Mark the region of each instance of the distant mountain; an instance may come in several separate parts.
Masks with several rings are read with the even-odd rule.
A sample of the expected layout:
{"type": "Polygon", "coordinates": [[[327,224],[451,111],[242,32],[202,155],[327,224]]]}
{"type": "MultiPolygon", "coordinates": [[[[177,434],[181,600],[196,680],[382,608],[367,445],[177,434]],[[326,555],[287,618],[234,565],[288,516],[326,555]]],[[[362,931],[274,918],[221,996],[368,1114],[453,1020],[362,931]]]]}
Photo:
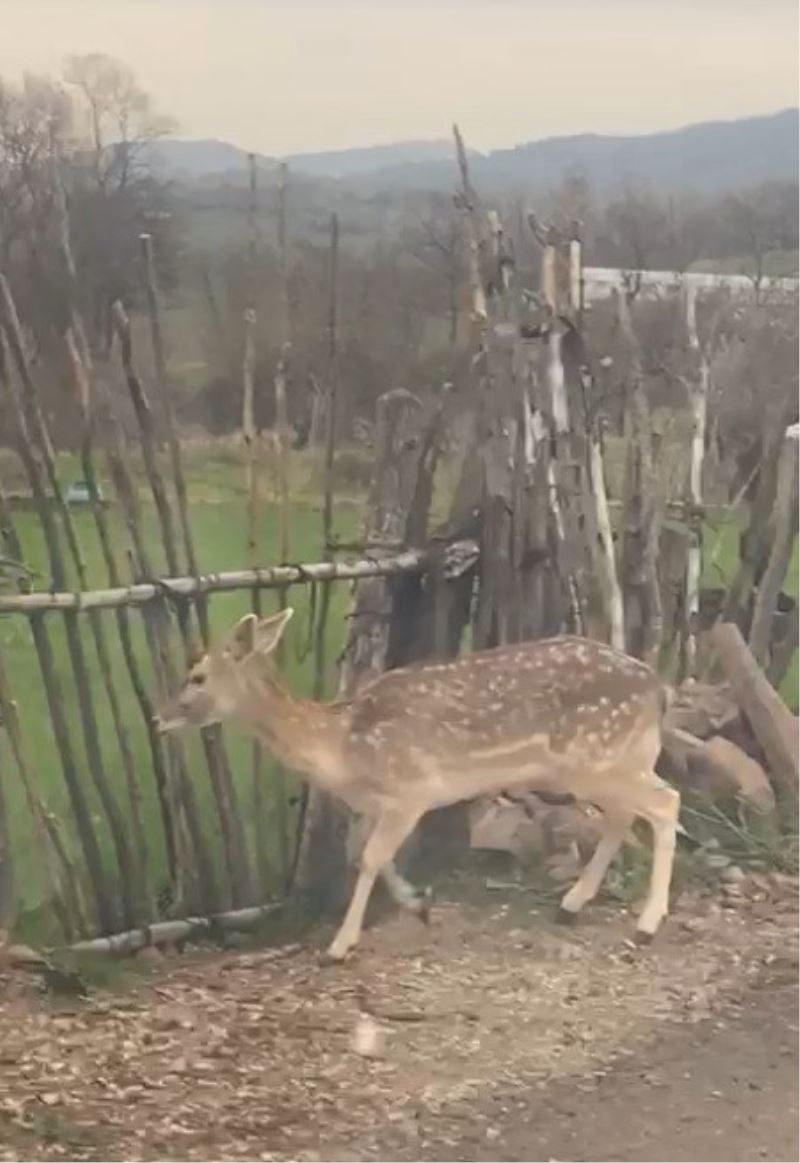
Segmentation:
{"type": "Polygon", "coordinates": [[[347,178],[358,175],[369,174],[399,167],[415,166],[427,163],[451,163],[453,156],[453,142],[449,139],[433,141],[409,141],[353,149],[291,155],[285,159],[293,171],[307,174],[335,178],[347,178]]]}
{"type": "Polygon", "coordinates": [[[495,150],[478,164],[475,177],[485,176],[494,184],[508,185],[523,182],[552,185],[568,174],[581,174],[598,190],[607,191],[637,177],[665,189],[693,189],[707,193],[717,193],[770,180],[790,179],[798,177],[798,109],[789,109],[775,114],[731,121],[698,123],[676,130],[637,136],[617,136],[585,135],[545,139],[508,150],[495,150]]]}
{"type": "MultiPolygon", "coordinates": [[[[166,138],[151,143],[147,148],[149,161],[156,171],[166,178],[192,180],[245,168],[247,164],[247,151],[230,143],[212,139],[178,139],[166,138]]],[[[257,155],[260,166],[274,168],[276,163],[263,155],[257,155]]]]}
{"type": "MultiPolygon", "coordinates": [[[[636,136],[611,136],[591,134],[548,138],[474,156],[469,167],[477,187],[489,190],[540,189],[557,185],[567,176],[585,178],[598,193],[607,194],[631,181],[643,181],[667,191],[692,190],[707,194],[717,194],[771,180],[789,180],[798,178],[798,137],[800,122],[797,109],[788,109],[775,114],[723,122],[700,123],[675,130],[636,136]]],[[[379,187],[402,187],[407,189],[450,188],[454,184],[453,160],[422,162],[412,165],[383,167],[367,176],[379,187]]]]}
{"type": "MultiPolygon", "coordinates": [[[[504,149],[471,154],[471,174],[477,186],[488,191],[523,189],[530,191],[554,186],[568,176],[584,177],[599,194],[607,194],[631,181],[644,181],[666,192],[689,189],[708,194],[717,194],[771,180],[789,180],[798,178],[798,137],[800,133],[799,109],[788,109],[774,114],[728,121],[698,123],[675,130],[635,136],[616,136],[589,134],[547,138],[504,149]]],[[[452,189],[456,179],[452,144],[445,140],[404,142],[364,148],[293,155],[285,159],[293,172],[307,177],[333,180],[366,193],[395,189],[452,189]]],[[[166,176],[190,180],[246,169],[246,151],[226,142],[165,139],[151,146],[156,165],[166,176]]],[[[260,167],[273,169],[276,161],[258,154],[260,167]]]]}

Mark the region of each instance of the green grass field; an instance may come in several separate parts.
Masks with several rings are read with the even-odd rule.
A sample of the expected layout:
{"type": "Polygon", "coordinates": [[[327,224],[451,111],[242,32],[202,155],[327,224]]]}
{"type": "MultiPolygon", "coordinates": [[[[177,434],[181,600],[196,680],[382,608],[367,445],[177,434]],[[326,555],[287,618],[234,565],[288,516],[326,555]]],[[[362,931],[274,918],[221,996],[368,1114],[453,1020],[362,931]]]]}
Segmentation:
{"type": "MultiPolygon", "coordinates": [[[[191,502],[191,520],[201,572],[246,567],[246,510],[240,450],[232,446],[186,446],[185,467],[191,502]]],[[[13,614],[0,619],[0,644],[19,712],[27,755],[45,804],[57,818],[71,853],[78,856],[69,805],[27,619],[13,614]]],[[[141,785],[152,881],[157,890],[165,881],[165,852],[146,733],[121,652],[113,611],[104,611],[102,617],[141,785]]],[[[29,932],[40,926],[44,888],[34,834],[21,792],[16,787],[6,738],[0,732],[0,773],[10,814],[20,931],[29,932]]],[[[319,561],[323,552],[316,466],[301,455],[293,463],[290,561],[319,561]]],[[[308,647],[309,595],[308,587],[294,587],[290,599],[297,613],[289,628],[285,664],[287,680],[296,693],[310,693],[313,674],[308,647]]],[[[82,626],[82,639],[93,682],[93,698],[107,775],[125,812],[124,777],[105,693],[100,683],[93,641],[87,625],[82,626]]],[[[206,829],[220,872],[223,864],[217,816],[198,733],[186,734],[187,752],[206,829]]],[[[732,523],[706,528],[706,584],[716,585],[732,575],[737,563],[738,528],[732,523]]],[[[61,616],[47,615],[80,771],[88,772],[61,616]]],[[[251,761],[250,743],[231,729],[225,731],[236,785],[248,830],[247,840],[253,860],[251,761]]],[[[37,587],[46,588],[49,576],[44,544],[36,515],[20,510],[15,518],[27,565],[38,572],[37,587]]],[[[108,583],[91,513],[78,510],[74,513],[91,585],[102,587],[108,583]]],[[[355,538],[361,513],[357,487],[344,482],[336,509],[335,533],[342,540],[355,538]]],[[[219,636],[250,607],[248,594],[212,596],[209,603],[213,632],[219,636]]],[[[333,586],[328,657],[333,662],[343,643],[350,586],[341,582],[333,586]]],[[[277,561],[278,512],[273,500],[266,498],[260,521],[263,564],[277,561]]],[[[167,573],[154,509],[142,486],[143,516],[155,569],[167,573]]],[[[156,693],[139,610],[131,613],[137,656],[154,698],[156,693]]],[[[113,851],[93,792],[90,796],[107,867],[114,867],[113,851]]],[[[125,533],[114,507],[108,510],[120,561],[124,561],[125,533]]],[[[797,658],[782,688],[788,703],[797,706],[797,658]]],[[[64,483],[81,476],[72,458],[63,457],[60,467],[64,483]]],[[[796,550],[786,588],[796,596],[798,565],[796,550]]],[[[268,785],[272,823],[276,821],[274,779],[268,785]]],[[[270,862],[277,869],[278,840],[273,828],[270,862]]],[[[277,594],[264,595],[264,611],[276,608],[277,594]]]]}

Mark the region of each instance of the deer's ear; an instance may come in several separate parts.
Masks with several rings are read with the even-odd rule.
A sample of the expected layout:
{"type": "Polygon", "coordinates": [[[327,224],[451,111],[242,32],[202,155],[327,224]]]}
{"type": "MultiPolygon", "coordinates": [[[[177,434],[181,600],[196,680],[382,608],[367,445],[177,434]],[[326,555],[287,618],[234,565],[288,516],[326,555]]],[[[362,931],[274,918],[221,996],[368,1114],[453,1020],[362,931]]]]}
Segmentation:
{"type": "Polygon", "coordinates": [[[248,614],[236,623],[227,636],[224,645],[224,651],[237,662],[242,660],[253,652],[256,644],[256,627],[258,619],[255,614],[248,614]]]}
{"type": "Polygon", "coordinates": [[[277,646],[284,632],[286,626],[293,615],[293,608],[288,607],[277,614],[259,621],[255,629],[255,642],[254,649],[260,654],[265,655],[271,653],[277,646]]]}

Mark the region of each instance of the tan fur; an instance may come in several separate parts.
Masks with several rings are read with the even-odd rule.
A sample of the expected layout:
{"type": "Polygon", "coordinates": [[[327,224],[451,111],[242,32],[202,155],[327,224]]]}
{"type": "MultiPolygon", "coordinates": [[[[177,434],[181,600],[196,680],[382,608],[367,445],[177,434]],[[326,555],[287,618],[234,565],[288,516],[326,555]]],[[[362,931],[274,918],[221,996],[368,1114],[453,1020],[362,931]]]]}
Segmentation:
{"type": "Polygon", "coordinates": [[[363,915],[375,878],[380,874],[401,903],[418,908],[419,899],[393,868],[393,857],[422,815],[434,808],[517,786],[572,795],[603,810],[606,829],[593,857],[561,905],[573,914],[597,893],[608,866],[638,816],[654,828],[654,855],[650,894],[637,924],[641,935],[652,936],[666,913],[679,805],[678,794],[655,775],[654,765],[660,749],[664,688],[650,668],[602,643],[566,636],[474,653],[446,662],[388,672],[361,690],[351,702],[324,705],[292,697],[278,681],[268,659],[290,614],[260,622],[242,620],[223,649],[199,662],[176,699],[161,714],[164,730],[230,717],[261,740],[283,761],[342,799],[368,820],[371,829],[362,853],[360,875],[347,915],[328,953],[341,960],[359,939],[363,915]]]}

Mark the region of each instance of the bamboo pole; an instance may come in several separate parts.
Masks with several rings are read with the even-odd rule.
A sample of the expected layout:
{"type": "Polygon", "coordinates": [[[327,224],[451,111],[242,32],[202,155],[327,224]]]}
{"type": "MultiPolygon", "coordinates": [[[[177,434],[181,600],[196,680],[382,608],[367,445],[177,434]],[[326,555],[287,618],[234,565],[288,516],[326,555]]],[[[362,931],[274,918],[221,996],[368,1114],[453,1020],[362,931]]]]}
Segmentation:
{"type": "MultiPolygon", "coordinates": [[[[327,360],[327,406],[325,412],[325,445],[322,522],[323,567],[332,565],[330,548],[333,538],[333,526],[334,466],[339,386],[338,371],[338,270],[339,226],[337,214],[332,214],[330,223],[329,292],[327,330],[328,347],[327,360]]],[[[326,674],[326,636],[330,599],[329,587],[323,585],[316,634],[314,696],[317,700],[322,696],[326,674]]]]}
{"type": "MultiPolygon", "coordinates": [[[[198,573],[198,566],[189,516],[188,500],[170,383],[167,375],[161,314],[151,235],[140,235],[151,333],[157,368],[156,385],[164,414],[172,475],[187,568],[190,573],[198,573]]],[[[215,726],[204,731],[204,746],[210,763],[217,772],[220,790],[227,804],[226,812],[221,814],[224,840],[226,827],[230,832],[230,848],[226,839],[226,857],[229,861],[234,904],[249,903],[253,896],[243,820],[220,726],[215,726]]],[[[206,596],[200,592],[193,603],[203,643],[207,649],[210,642],[210,629],[206,596]]]]}
{"type": "MultiPolygon", "coordinates": [[[[185,823],[194,855],[197,874],[203,900],[217,902],[218,893],[212,860],[202,830],[193,785],[188,773],[182,740],[171,735],[166,742],[169,778],[162,762],[161,741],[156,731],[152,706],[142,687],[149,710],[148,731],[162,819],[167,839],[171,884],[176,885],[181,901],[185,896],[185,875],[189,869],[181,824],[185,823]],[[182,814],[176,810],[179,804],[182,814]]],[[[131,541],[132,572],[134,577],[153,577],[155,572],[144,540],[137,492],[129,474],[121,427],[114,413],[108,407],[105,417],[107,431],[106,454],[110,473],[131,541]]],[[[145,634],[161,698],[177,684],[177,671],[172,660],[163,591],[142,605],[145,634]]],[[[126,594],[133,587],[124,587],[121,592],[126,594]]],[[[84,595],[74,595],[80,600],[84,595]]]]}
{"type": "Polygon", "coordinates": [[[53,820],[44,808],[35,790],[35,782],[25,752],[17,707],[12,697],[2,650],[0,650],[0,716],[7,735],[14,764],[33,825],[42,859],[45,885],[64,936],[67,941],[74,939],[75,926],[79,932],[86,932],[88,928],[82,906],[80,890],[72,864],[59,841],[53,820]],[[61,876],[56,871],[54,857],[60,861],[61,876]]]}
{"type": "MultiPolygon", "coordinates": [[[[64,708],[62,691],[55,666],[50,638],[41,616],[34,616],[30,621],[62,769],[95,897],[99,923],[107,931],[113,930],[115,913],[106,883],[103,864],[89,809],[78,774],[64,708]]],[[[7,371],[4,355],[0,355],[0,382],[16,424],[17,445],[30,485],[49,555],[53,588],[64,587],[66,573],[59,540],[28,425],[28,418],[39,421],[30,392],[19,393],[7,371]]],[[[65,617],[68,649],[74,675],[91,774],[113,833],[118,859],[125,861],[128,852],[126,838],[106,782],[92,715],[91,700],[79,632],[73,613],[65,617]]],[[[0,316],[3,336],[10,345],[24,387],[28,371],[18,323],[5,279],[0,274],[0,316]]],[[[131,910],[130,886],[123,889],[126,911],[131,910]]],[[[39,439],[39,449],[46,458],[45,439],[39,439]]],[[[60,493],[56,478],[55,489],[60,493]]]]}
{"type": "Polygon", "coordinates": [[[638,603],[639,621],[638,640],[632,640],[632,623],[630,605],[626,612],[626,627],[629,638],[628,650],[648,662],[656,663],[663,638],[663,620],[658,574],[658,561],[660,524],[655,490],[656,485],[652,455],[652,429],[649,405],[646,396],[639,343],[634,331],[627,298],[625,292],[617,292],[618,319],[630,360],[630,405],[628,409],[623,547],[623,577],[629,600],[638,603]]]}
{"type": "MultiPolygon", "coordinates": [[[[334,466],[339,387],[338,364],[338,306],[339,220],[335,212],[330,218],[328,289],[326,395],[322,522],[322,570],[336,569],[331,548],[333,534],[334,466]]],[[[312,844],[312,834],[324,826],[330,809],[325,793],[304,782],[301,789],[294,849],[292,854],[289,881],[293,887],[299,878],[305,878],[312,844]]],[[[313,697],[318,700],[323,696],[327,674],[327,643],[326,638],[330,607],[330,585],[323,584],[321,591],[315,636],[313,697]]]]}
{"type": "Polygon", "coordinates": [[[245,478],[247,497],[247,557],[249,565],[255,569],[260,555],[258,531],[258,518],[261,494],[260,467],[260,443],[255,421],[254,394],[256,359],[256,333],[257,319],[255,309],[249,306],[243,313],[244,337],[242,367],[243,397],[242,420],[242,437],[245,450],[245,478]]]}
{"type": "MultiPolygon", "coordinates": [[[[101,676],[111,714],[121,758],[127,793],[132,841],[131,862],[132,886],[136,894],[138,907],[144,910],[145,919],[150,919],[152,912],[152,893],[148,873],[148,857],[142,811],[142,801],[133,754],[118,695],[100,611],[91,610],[88,617],[101,676]]],[[[73,330],[69,327],[65,337],[68,365],[78,391],[83,431],[80,452],[83,477],[89,492],[91,506],[103,553],[107,565],[112,553],[105,515],[100,501],[93,461],[93,425],[88,372],[81,358],[73,330]]],[[[81,565],[78,569],[78,582],[82,591],[89,585],[85,571],[81,565]]]]}
{"type": "MultiPolygon", "coordinates": [[[[291,502],[289,448],[290,440],[287,393],[287,385],[291,347],[291,334],[287,226],[288,165],[282,163],[279,170],[277,236],[279,260],[280,300],[280,354],[274,376],[275,410],[275,431],[279,514],[278,527],[278,560],[283,564],[290,558],[290,508],[291,502]]],[[[282,765],[276,764],[274,771],[276,810],[279,838],[279,853],[282,885],[288,889],[290,874],[290,863],[285,774],[282,765]]],[[[280,639],[275,656],[279,669],[285,664],[285,641],[280,639]]],[[[286,607],[287,591],[285,587],[278,590],[279,608],[286,607]]]]}
{"type": "Polygon", "coordinates": [[[756,594],[748,644],[757,662],[763,666],[768,662],[771,648],[772,624],[782,586],[786,577],[797,535],[798,485],[798,454],[800,439],[800,426],[795,424],[787,428],[779,460],[774,510],[770,518],[771,546],[768,561],[756,594]]]}
{"type": "MultiPolygon", "coordinates": [[[[94,518],[109,584],[119,587],[121,579],[117,566],[105,513],[100,500],[94,461],[94,416],[97,411],[97,402],[90,401],[90,382],[91,368],[80,355],[77,342],[70,327],[65,336],[69,364],[82,406],[83,435],[81,446],[82,473],[88,489],[94,518]]],[[[144,831],[141,796],[135,764],[105,649],[98,651],[122,758],[126,780],[134,841],[149,920],[153,908],[152,889],[150,882],[148,847],[144,831]]],[[[127,610],[121,606],[115,612],[117,630],[126,667],[142,716],[150,747],[157,793],[164,778],[160,747],[153,719],[154,713],[142,680],[131,637],[127,610]]],[[[174,879],[174,848],[169,821],[161,809],[170,879],[174,879]]]]}
{"type": "MultiPolygon", "coordinates": [[[[14,702],[0,651],[0,714],[9,736],[13,755],[27,801],[39,836],[46,835],[61,865],[63,877],[63,887],[66,907],[63,911],[62,928],[72,933],[71,918],[74,918],[78,932],[87,932],[89,928],[86,920],[79,883],[58,835],[53,818],[46,810],[34,790],[34,782],[25,756],[17,708],[14,702]]],[[[17,558],[22,557],[22,548],[4,492],[0,483],[0,531],[4,547],[17,558]]],[[[30,576],[21,573],[16,583],[21,592],[29,592],[31,587],[30,576]]],[[[4,348],[0,332],[0,381],[2,381],[4,348]]],[[[51,867],[46,850],[43,844],[43,854],[47,865],[51,867]]]]}
{"type": "Polygon", "coordinates": [[[705,451],[709,381],[709,369],[708,360],[699,340],[696,315],[696,287],[690,286],[686,289],[685,314],[688,344],[697,364],[697,372],[689,386],[693,428],[692,435],[688,496],[691,516],[688,523],[689,541],[686,564],[685,627],[681,678],[696,677],[697,659],[697,622],[699,613],[700,587],[702,568],[702,517],[703,493],[702,482],[705,451]]]}
{"type": "Polygon", "coordinates": [[[13,928],[15,917],[15,855],[11,847],[11,831],[6,790],[7,766],[4,761],[4,757],[0,751],[0,934],[13,928]]]}
{"type": "MultiPolygon", "coordinates": [[[[188,497],[183,472],[171,390],[167,374],[163,329],[155,269],[152,235],[145,233],[140,235],[140,241],[147,307],[156,371],[156,383],[159,400],[164,412],[170,459],[177,502],[178,515],[188,572],[196,574],[197,568],[188,509],[188,497]]],[[[198,616],[202,624],[205,617],[205,607],[198,606],[198,616]]],[[[207,622],[204,636],[207,636],[207,622]]]]}
{"type": "Polygon", "coordinates": [[[281,296],[280,325],[280,354],[274,378],[275,404],[275,422],[278,457],[278,476],[280,497],[278,554],[280,563],[284,563],[289,559],[290,501],[289,460],[289,426],[287,396],[287,383],[291,345],[291,333],[287,231],[287,202],[288,166],[283,162],[280,167],[278,194],[278,243],[281,296]]]}
{"type": "Polygon", "coordinates": [[[297,584],[343,581],[420,572],[426,568],[427,554],[420,550],[409,550],[379,561],[367,559],[349,563],[330,560],[318,563],[265,567],[192,576],[166,577],[152,582],[137,582],[122,587],[82,592],[60,591],[30,593],[23,595],[0,594],[0,613],[38,613],[55,610],[85,610],[97,608],[139,607],[162,601],[168,596],[178,599],[190,597],[197,592],[218,593],[257,588],[276,589],[297,584]]]}
{"type": "MultiPolygon", "coordinates": [[[[89,770],[110,832],[118,866],[120,882],[119,889],[125,916],[130,924],[136,919],[137,901],[145,902],[144,869],[139,864],[129,842],[128,834],[108,776],[97,726],[90,678],[82,643],[79,624],[74,613],[68,612],[63,616],[89,770]]],[[[37,389],[29,368],[13,301],[8,284],[2,286],[4,324],[16,365],[26,417],[20,436],[38,445],[49,486],[62,520],[79,587],[85,589],[88,584],[85,564],[70,511],[64,500],[47,427],[40,406],[37,389]]],[[[94,612],[88,620],[107,694],[121,728],[121,721],[104,632],[98,613],[94,612]]],[[[57,536],[50,547],[50,554],[58,556],[61,573],[66,576],[57,536]]],[[[27,471],[40,472],[32,443],[32,456],[27,471]]]]}
{"type": "MultiPolygon", "coordinates": [[[[243,395],[242,436],[245,447],[247,507],[246,559],[250,568],[257,569],[260,557],[259,518],[261,497],[262,445],[255,418],[255,388],[256,370],[258,238],[257,217],[257,168],[255,155],[248,154],[249,175],[248,230],[249,272],[249,303],[243,314],[244,334],[242,369],[243,395]]],[[[261,890],[266,891],[272,879],[268,854],[263,767],[263,753],[260,741],[253,739],[251,753],[251,793],[256,867],[261,890]]],[[[259,589],[252,589],[251,610],[258,616],[262,614],[261,593],[259,589]]]]}
{"type": "MultiPolygon", "coordinates": [[[[178,558],[172,513],[163,476],[157,459],[155,431],[151,406],[143,385],[133,365],[130,322],[118,301],[112,308],[112,318],[119,339],[125,375],[138,421],[146,472],[156,506],[167,563],[170,570],[178,570],[178,558]]],[[[219,730],[206,729],[202,733],[203,748],[219,816],[225,861],[231,891],[237,904],[249,896],[248,871],[241,818],[235,807],[235,798],[230,773],[222,759],[219,744],[219,730]]],[[[177,607],[178,622],[187,662],[194,652],[186,604],[178,602],[177,607]]]]}
{"type": "MultiPolygon", "coordinates": [[[[80,452],[83,476],[89,492],[91,508],[111,584],[117,580],[107,523],[99,495],[93,461],[94,415],[91,398],[92,359],[78,306],[77,272],[72,249],[68,209],[60,164],[56,159],[53,169],[56,215],[61,253],[67,275],[67,294],[71,320],[65,336],[68,364],[80,409],[82,429],[80,452]]],[[[148,860],[141,806],[141,797],[133,756],[112,673],[102,620],[97,612],[89,620],[118,743],[127,787],[134,846],[135,885],[148,920],[152,914],[152,897],[148,874],[148,860]]],[[[117,613],[117,625],[129,673],[135,681],[135,669],[124,610],[117,613]]],[[[80,589],[88,588],[80,556],[75,557],[80,589]]]]}

